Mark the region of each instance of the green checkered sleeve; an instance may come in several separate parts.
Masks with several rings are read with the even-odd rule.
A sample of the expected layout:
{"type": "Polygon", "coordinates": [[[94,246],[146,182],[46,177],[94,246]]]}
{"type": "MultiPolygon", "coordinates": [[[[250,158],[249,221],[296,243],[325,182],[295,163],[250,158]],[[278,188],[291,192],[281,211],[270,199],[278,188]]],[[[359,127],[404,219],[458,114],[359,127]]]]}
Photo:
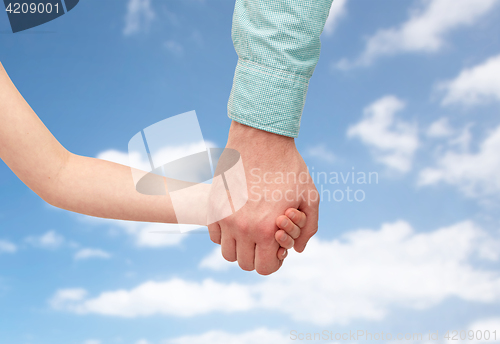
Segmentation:
{"type": "Polygon", "coordinates": [[[263,130],[286,136],[298,137],[301,117],[306,97],[309,82],[319,58],[321,45],[320,36],[327,19],[332,0],[236,0],[233,18],[232,36],[235,49],[239,57],[228,104],[228,115],[232,120],[263,130]]]}

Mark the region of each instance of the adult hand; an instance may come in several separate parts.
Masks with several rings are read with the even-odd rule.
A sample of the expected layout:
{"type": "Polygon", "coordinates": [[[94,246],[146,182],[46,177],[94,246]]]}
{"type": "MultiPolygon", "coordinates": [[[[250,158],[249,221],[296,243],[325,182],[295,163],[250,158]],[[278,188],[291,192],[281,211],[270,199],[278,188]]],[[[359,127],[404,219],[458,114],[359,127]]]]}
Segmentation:
{"type": "Polygon", "coordinates": [[[305,163],[296,148],[294,139],[256,129],[233,121],[230,130],[226,147],[234,149],[241,154],[246,176],[248,193],[248,201],[245,206],[230,216],[208,226],[210,236],[212,241],[221,245],[222,255],[228,261],[238,261],[239,266],[244,270],[250,271],[255,269],[259,274],[268,275],[278,270],[281,264],[276,255],[279,245],[275,238],[275,234],[277,230],[276,219],[289,208],[299,209],[307,215],[307,221],[299,236],[291,234],[295,241],[294,247],[297,252],[302,252],[310,238],[317,232],[318,222],[319,195],[310,176],[305,163]]]}

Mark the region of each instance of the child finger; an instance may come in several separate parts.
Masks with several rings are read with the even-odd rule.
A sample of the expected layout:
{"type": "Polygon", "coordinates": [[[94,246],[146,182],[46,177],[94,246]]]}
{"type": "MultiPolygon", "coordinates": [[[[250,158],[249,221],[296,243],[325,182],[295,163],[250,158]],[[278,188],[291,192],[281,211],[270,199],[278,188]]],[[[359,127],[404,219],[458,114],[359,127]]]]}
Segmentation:
{"type": "MultiPolygon", "coordinates": [[[[295,239],[299,237],[301,232],[299,227],[285,215],[282,215],[277,218],[276,225],[282,230],[286,231],[293,239],[295,239]]],[[[278,242],[280,242],[279,239],[278,242]]]]}
{"type": "Polygon", "coordinates": [[[278,230],[275,234],[275,238],[278,243],[280,244],[280,246],[285,248],[288,249],[292,248],[294,244],[294,241],[290,235],[286,232],[282,230],[278,230]]]}

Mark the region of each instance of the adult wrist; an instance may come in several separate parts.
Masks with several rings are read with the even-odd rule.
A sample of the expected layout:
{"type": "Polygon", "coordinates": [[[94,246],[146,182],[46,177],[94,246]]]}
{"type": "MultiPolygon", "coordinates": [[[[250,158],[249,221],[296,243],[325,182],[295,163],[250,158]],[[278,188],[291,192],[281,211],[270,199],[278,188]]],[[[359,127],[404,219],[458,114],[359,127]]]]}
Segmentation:
{"type": "Polygon", "coordinates": [[[242,142],[254,146],[258,146],[262,145],[267,146],[268,149],[278,146],[295,147],[295,139],[292,137],[281,135],[256,128],[243,124],[233,120],[229,132],[227,146],[240,146],[242,142]]]}

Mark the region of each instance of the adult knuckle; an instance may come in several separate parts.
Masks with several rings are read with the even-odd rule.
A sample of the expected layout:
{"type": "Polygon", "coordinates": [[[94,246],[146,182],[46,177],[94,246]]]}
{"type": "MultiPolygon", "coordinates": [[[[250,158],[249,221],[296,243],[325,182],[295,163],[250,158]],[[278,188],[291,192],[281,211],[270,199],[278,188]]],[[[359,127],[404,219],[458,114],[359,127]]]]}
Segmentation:
{"type": "Polygon", "coordinates": [[[265,241],[271,240],[275,240],[275,238],[276,228],[268,226],[264,226],[266,227],[261,227],[261,229],[259,231],[259,237],[263,239],[265,241]]]}
{"type": "Polygon", "coordinates": [[[248,223],[242,223],[235,227],[240,234],[245,235],[249,234],[251,232],[250,227],[248,223]]]}
{"type": "Polygon", "coordinates": [[[220,220],[219,223],[221,227],[225,226],[229,227],[234,225],[234,224],[237,219],[237,217],[233,215],[230,215],[220,220]]]}
{"type": "Polygon", "coordinates": [[[248,230],[249,225],[249,221],[241,217],[234,216],[231,220],[231,223],[230,223],[233,228],[237,228],[239,230],[244,231],[248,230]]]}

